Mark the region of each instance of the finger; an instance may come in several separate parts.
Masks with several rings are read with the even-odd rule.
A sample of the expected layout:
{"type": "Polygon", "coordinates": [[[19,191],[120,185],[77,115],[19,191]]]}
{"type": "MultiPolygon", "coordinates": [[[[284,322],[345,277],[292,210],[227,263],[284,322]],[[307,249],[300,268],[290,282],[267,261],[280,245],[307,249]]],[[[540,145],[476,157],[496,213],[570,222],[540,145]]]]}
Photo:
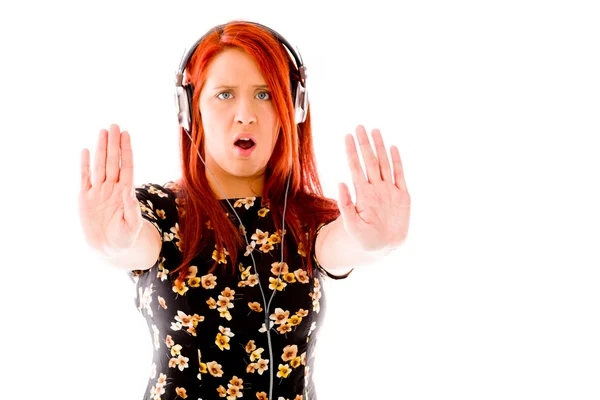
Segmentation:
{"type": "Polygon", "coordinates": [[[89,154],[89,150],[86,148],[81,151],[81,192],[87,192],[91,186],[90,177],[90,169],[89,154]]]}
{"type": "Polygon", "coordinates": [[[93,186],[101,185],[105,180],[106,176],[106,169],[105,171],[106,164],[107,138],[108,132],[104,129],[102,129],[99,134],[97,142],[94,164],[93,186]]]}
{"type": "Polygon", "coordinates": [[[355,143],[354,138],[350,133],[345,136],[345,145],[347,154],[347,158],[350,169],[353,182],[355,186],[361,184],[363,184],[367,182],[361,165],[355,143]]]}
{"type": "Polygon", "coordinates": [[[115,124],[111,124],[110,129],[108,135],[108,150],[106,162],[106,182],[116,183],[119,177],[120,163],[120,138],[121,134],[120,131],[119,126],[115,124]]]}
{"type": "Polygon", "coordinates": [[[360,124],[356,129],[357,137],[358,141],[361,151],[362,156],[366,169],[367,177],[369,182],[376,182],[381,180],[381,175],[379,170],[379,166],[377,158],[374,153],[368,138],[365,128],[360,124]]]}
{"type": "Polygon", "coordinates": [[[375,146],[377,155],[379,162],[379,167],[382,180],[388,182],[392,182],[392,175],[391,168],[385,145],[381,133],[378,129],[374,129],[372,132],[373,141],[375,146]]]}
{"type": "Polygon", "coordinates": [[[121,141],[120,145],[121,149],[121,169],[119,177],[119,182],[124,184],[129,187],[133,184],[133,171],[134,167],[132,150],[131,143],[131,137],[127,131],[123,131],[121,135],[121,141]]]}
{"type": "Polygon", "coordinates": [[[391,146],[391,155],[394,171],[395,184],[400,190],[407,191],[407,188],[404,176],[404,172],[398,148],[395,146],[391,146]]]}

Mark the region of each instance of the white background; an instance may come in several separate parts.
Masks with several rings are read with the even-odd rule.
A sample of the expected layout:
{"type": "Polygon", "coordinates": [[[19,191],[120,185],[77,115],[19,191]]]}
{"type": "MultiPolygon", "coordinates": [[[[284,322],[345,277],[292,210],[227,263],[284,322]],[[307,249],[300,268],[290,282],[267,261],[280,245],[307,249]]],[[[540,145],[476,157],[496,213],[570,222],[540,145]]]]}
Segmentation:
{"type": "Polygon", "coordinates": [[[382,130],[386,144],[399,146],[413,207],[409,239],[386,261],[356,270],[351,279],[327,284],[329,306],[320,344],[316,376],[320,399],[580,399],[600,399],[599,190],[600,16],[592,1],[462,1],[377,2],[231,2],[6,2],[0,7],[1,195],[1,398],[141,399],[149,372],[153,340],[135,307],[133,285],[123,273],[99,262],[87,248],[80,232],[77,204],[80,178],[80,152],[85,146],[94,152],[98,131],[115,122],[132,134],[136,184],[165,181],[179,176],[178,132],[173,99],[173,76],[184,50],[212,26],[237,18],[255,20],[273,28],[299,47],[308,68],[316,150],[325,194],[337,199],[337,182],[351,183],[342,138],[359,124],[382,130]]]}

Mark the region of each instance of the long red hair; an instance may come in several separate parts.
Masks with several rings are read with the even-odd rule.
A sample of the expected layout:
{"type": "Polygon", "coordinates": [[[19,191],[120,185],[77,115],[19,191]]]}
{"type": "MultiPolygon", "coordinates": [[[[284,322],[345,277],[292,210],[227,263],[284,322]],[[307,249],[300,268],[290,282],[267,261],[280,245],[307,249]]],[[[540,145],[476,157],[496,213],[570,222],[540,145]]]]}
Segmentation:
{"type": "MultiPolygon", "coordinates": [[[[199,96],[207,77],[206,73],[209,63],[223,50],[234,47],[244,50],[256,61],[269,87],[281,128],[272,154],[266,168],[263,201],[268,203],[277,230],[281,230],[281,226],[287,179],[291,173],[285,219],[285,229],[305,251],[302,267],[311,275],[313,271],[312,253],[315,229],[320,222],[332,220],[340,216],[336,200],[324,197],[317,170],[312,140],[310,106],[305,122],[295,126],[290,73],[298,75],[292,59],[283,45],[269,32],[256,25],[241,21],[233,21],[209,35],[200,43],[186,66],[187,83],[193,84],[191,136],[196,147],[191,142],[186,132],[180,127],[180,140],[182,175],[178,197],[180,207],[180,233],[183,256],[182,264],[170,273],[179,272],[178,280],[182,281],[187,277],[189,268],[194,258],[208,245],[220,251],[226,247],[230,258],[223,268],[231,268],[231,273],[235,273],[239,248],[247,245],[237,228],[224,213],[232,211],[224,207],[210,188],[205,173],[205,167],[197,154],[197,148],[204,160],[202,116],[199,107],[199,96]],[[206,223],[209,219],[212,229],[207,229],[206,223]]],[[[284,241],[284,256],[287,260],[287,245],[290,239],[284,241]]],[[[213,267],[217,268],[217,260],[213,267]]]]}

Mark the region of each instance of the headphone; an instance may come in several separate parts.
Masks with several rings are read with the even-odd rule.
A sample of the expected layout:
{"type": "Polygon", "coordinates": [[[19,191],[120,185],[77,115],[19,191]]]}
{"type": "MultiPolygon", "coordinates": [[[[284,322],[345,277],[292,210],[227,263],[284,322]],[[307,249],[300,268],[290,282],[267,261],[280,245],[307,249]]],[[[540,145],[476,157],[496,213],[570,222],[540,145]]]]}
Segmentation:
{"type": "MultiPolygon", "coordinates": [[[[308,101],[308,93],[306,88],[307,72],[298,49],[295,51],[288,41],[282,36],[271,28],[255,22],[245,21],[234,21],[248,23],[257,26],[271,33],[288,51],[294,59],[296,68],[299,75],[299,80],[290,72],[290,77],[292,92],[292,97],[294,102],[295,122],[297,124],[305,122],[307,113],[308,101]]],[[[200,43],[208,36],[216,31],[223,30],[229,23],[216,26],[210,30],[194,43],[190,49],[183,56],[175,76],[176,96],[175,100],[179,125],[185,129],[187,133],[191,132],[191,118],[193,87],[191,83],[183,84],[183,77],[187,63],[200,43]]]]}
{"type": "MultiPolygon", "coordinates": [[[[212,29],[195,42],[188,52],[184,54],[176,74],[176,99],[177,113],[179,124],[188,136],[200,159],[221,190],[225,194],[218,182],[202,158],[191,137],[191,117],[193,89],[191,83],[183,85],[183,77],[187,63],[199,44],[211,33],[224,29],[228,24],[222,24],[212,29]]],[[[306,69],[298,50],[294,51],[291,45],[280,35],[272,29],[258,23],[246,21],[233,21],[237,22],[246,22],[259,27],[271,33],[279,42],[285,46],[294,59],[298,73],[299,80],[294,75],[290,69],[290,78],[295,111],[295,125],[305,122],[307,114],[308,98],[306,87],[306,69]]],[[[263,298],[264,312],[264,326],[266,330],[270,360],[274,360],[272,344],[270,333],[271,328],[269,314],[272,301],[277,291],[273,290],[268,301],[259,278],[258,285],[263,298]]],[[[282,221],[282,235],[280,244],[281,250],[281,264],[284,259],[283,253],[285,234],[285,218],[291,174],[288,174],[284,203],[282,221]]],[[[272,399],[274,382],[273,369],[275,365],[269,365],[270,382],[268,399],[272,399]]],[[[241,219],[227,198],[226,200],[231,210],[241,224],[241,219]]],[[[255,274],[259,276],[252,251],[251,256],[255,274]]],[[[243,234],[248,246],[249,246],[247,235],[243,234]]],[[[277,279],[281,277],[281,268],[277,279]]]]}

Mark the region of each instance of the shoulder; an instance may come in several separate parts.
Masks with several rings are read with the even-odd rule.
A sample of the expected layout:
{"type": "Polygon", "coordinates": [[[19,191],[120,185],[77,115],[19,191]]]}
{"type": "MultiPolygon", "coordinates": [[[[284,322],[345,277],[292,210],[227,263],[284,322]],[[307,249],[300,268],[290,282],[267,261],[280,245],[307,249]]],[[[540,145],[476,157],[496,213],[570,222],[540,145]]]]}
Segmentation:
{"type": "Polygon", "coordinates": [[[161,234],[165,231],[169,231],[171,227],[177,224],[179,220],[179,203],[178,194],[180,190],[179,184],[173,181],[169,181],[161,184],[153,183],[144,183],[135,186],[136,195],[143,217],[154,224],[159,230],[161,234]]]}

